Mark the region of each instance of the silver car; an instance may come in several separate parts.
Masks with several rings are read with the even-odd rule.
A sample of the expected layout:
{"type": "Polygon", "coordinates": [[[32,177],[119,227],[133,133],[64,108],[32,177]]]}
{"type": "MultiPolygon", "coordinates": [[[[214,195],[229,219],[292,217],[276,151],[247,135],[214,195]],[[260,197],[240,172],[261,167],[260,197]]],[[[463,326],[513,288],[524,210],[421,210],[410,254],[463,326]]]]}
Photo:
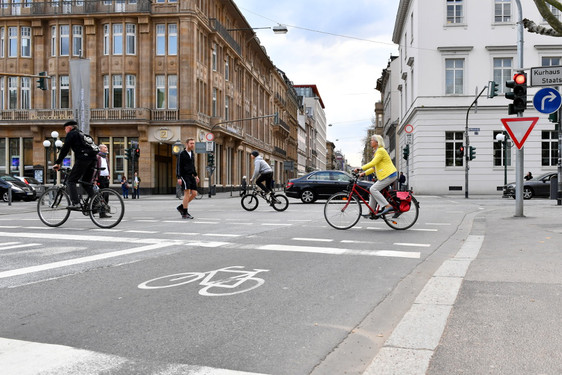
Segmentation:
{"type": "Polygon", "coordinates": [[[46,190],[46,186],[33,177],[19,176],[14,176],[14,177],[30,186],[35,189],[37,197],[41,196],[44,192],[46,190]]]}

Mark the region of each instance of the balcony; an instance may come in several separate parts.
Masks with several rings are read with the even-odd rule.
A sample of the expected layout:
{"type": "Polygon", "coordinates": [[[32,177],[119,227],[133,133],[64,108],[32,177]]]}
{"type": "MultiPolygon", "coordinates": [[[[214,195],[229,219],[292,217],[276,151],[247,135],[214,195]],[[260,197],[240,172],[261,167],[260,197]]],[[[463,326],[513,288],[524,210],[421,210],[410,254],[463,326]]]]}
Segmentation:
{"type": "Polygon", "coordinates": [[[214,18],[210,18],[210,27],[220,35],[230,46],[238,55],[242,55],[242,51],[240,46],[232,36],[228,30],[218,20],[214,18]]]}
{"type": "MultiPolygon", "coordinates": [[[[2,4],[0,8],[0,16],[38,16],[75,15],[96,14],[119,13],[151,13],[151,0],[112,0],[108,1],[90,0],[64,0],[62,1],[51,1],[23,3],[2,4]]],[[[172,11],[177,12],[177,7],[172,11]]]]}
{"type": "Polygon", "coordinates": [[[271,125],[273,126],[273,130],[278,130],[282,129],[286,131],[288,133],[290,132],[290,128],[288,124],[282,120],[280,118],[278,124],[273,123],[275,124],[271,125]]]}
{"type": "Polygon", "coordinates": [[[274,146],[273,151],[276,154],[283,157],[286,157],[286,153],[287,154],[285,150],[276,146],[274,146]]]}
{"type": "MultiPolygon", "coordinates": [[[[153,110],[145,108],[105,108],[103,109],[91,109],[90,114],[90,118],[91,122],[104,122],[141,121],[179,121],[179,110],[153,110]]],[[[38,121],[61,120],[69,120],[74,118],[74,113],[72,109],[26,109],[24,110],[0,110],[0,121],[38,121]]]]}

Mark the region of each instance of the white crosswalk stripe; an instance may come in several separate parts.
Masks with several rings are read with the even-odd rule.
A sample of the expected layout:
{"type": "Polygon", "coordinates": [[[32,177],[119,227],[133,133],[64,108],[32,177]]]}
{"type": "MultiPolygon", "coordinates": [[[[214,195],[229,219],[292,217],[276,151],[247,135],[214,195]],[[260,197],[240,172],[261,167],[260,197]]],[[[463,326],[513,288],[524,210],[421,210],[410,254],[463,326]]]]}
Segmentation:
{"type": "Polygon", "coordinates": [[[261,374],[183,364],[169,364],[153,363],[90,351],[67,346],[39,343],[12,339],[0,338],[0,370],[3,375],[41,375],[50,374],[63,375],[98,374],[139,373],[141,367],[144,374],[151,375],[258,375],[261,374]],[[145,372],[148,367],[150,372],[145,372]]]}

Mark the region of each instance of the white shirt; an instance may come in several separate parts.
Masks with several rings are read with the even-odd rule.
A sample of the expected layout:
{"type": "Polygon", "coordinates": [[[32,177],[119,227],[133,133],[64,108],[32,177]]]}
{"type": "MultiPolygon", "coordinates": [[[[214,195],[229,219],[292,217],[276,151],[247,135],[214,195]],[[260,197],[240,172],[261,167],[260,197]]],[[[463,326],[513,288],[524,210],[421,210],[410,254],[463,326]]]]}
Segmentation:
{"type": "Polygon", "coordinates": [[[101,168],[100,172],[100,176],[109,176],[109,173],[107,161],[105,157],[101,157],[100,160],[100,168],[101,168]]]}

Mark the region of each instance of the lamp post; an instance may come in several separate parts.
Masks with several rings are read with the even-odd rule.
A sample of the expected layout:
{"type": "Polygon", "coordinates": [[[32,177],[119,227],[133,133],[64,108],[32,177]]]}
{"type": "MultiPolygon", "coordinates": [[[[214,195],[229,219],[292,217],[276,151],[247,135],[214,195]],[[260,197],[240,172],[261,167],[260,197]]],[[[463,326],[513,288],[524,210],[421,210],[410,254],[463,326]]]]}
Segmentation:
{"type": "MultiPolygon", "coordinates": [[[[47,139],[42,143],[45,148],[46,156],[46,161],[45,182],[47,182],[47,178],[49,170],[49,165],[50,160],[49,153],[51,146],[55,146],[53,150],[54,158],[53,165],[57,157],[57,151],[63,146],[63,142],[58,138],[60,134],[56,131],[52,131],[51,136],[54,142],[47,139]]],[[[57,184],[60,183],[60,174],[57,173],[57,184]]]]}
{"type": "Polygon", "coordinates": [[[243,28],[225,29],[228,31],[237,31],[248,30],[267,29],[272,29],[275,34],[287,34],[288,30],[288,28],[284,25],[278,24],[278,25],[271,27],[267,27],[243,28]]]}

